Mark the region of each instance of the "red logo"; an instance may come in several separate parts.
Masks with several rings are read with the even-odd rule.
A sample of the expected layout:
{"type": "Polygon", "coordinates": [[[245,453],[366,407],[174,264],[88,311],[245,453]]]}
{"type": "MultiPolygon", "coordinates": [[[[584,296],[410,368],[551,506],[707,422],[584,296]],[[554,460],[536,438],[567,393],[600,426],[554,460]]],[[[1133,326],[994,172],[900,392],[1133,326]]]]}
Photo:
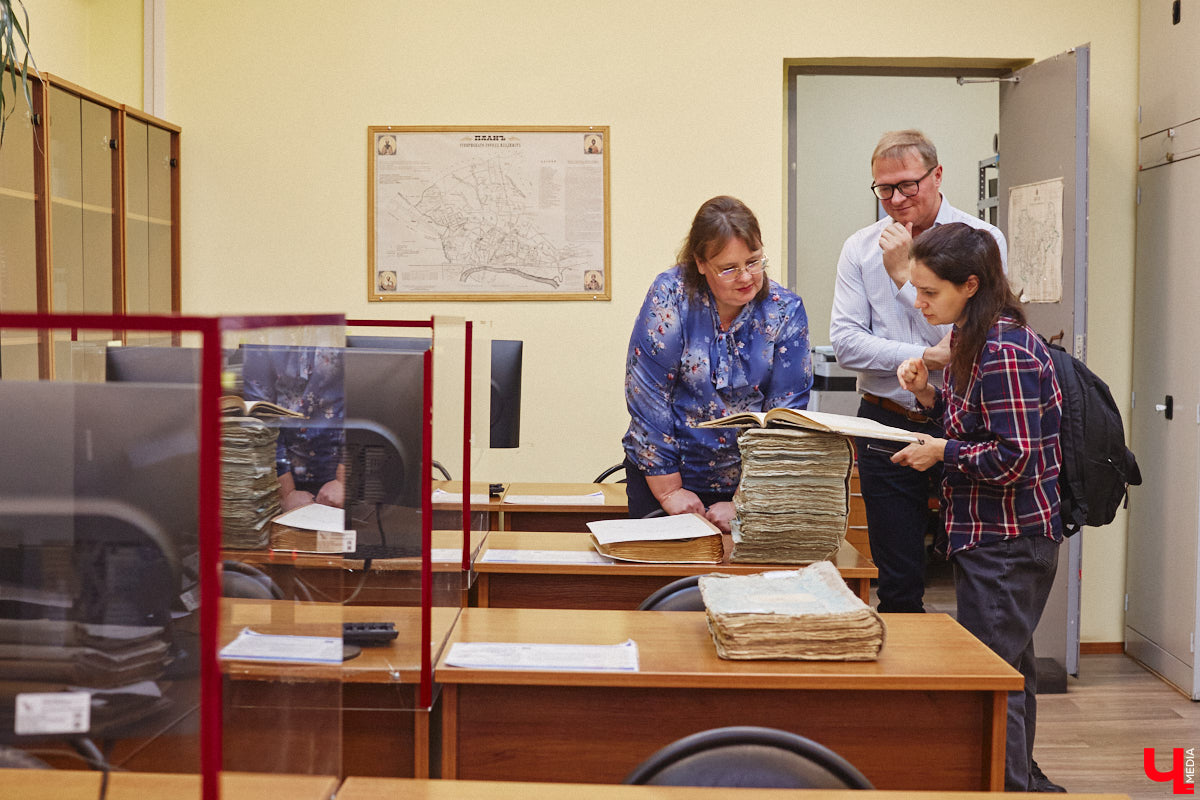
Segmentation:
{"type": "Polygon", "coordinates": [[[1167,772],[1159,771],[1155,765],[1155,752],[1153,748],[1144,748],[1144,770],[1147,777],[1156,782],[1163,782],[1172,781],[1172,787],[1173,793],[1179,795],[1186,794],[1190,795],[1195,793],[1195,758],[1194,749],[1173,748],[1171,769],[1167,772]]]}

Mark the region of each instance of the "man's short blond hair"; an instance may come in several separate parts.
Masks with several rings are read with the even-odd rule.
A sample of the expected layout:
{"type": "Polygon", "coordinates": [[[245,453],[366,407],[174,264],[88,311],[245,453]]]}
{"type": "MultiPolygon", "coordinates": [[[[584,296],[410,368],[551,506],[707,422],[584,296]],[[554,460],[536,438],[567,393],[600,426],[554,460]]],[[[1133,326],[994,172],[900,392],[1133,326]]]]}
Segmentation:
{"type": "Polygon", "coordinates": [[[910,151],[914,151],[923,162],[926,168],[932,168],[938,164],[938,158],[935,146],[921,131],[913,129],[887,132],[882,136],[871,157],[871,166],[879,159],[889,159],[902,160],[910,151]]]}

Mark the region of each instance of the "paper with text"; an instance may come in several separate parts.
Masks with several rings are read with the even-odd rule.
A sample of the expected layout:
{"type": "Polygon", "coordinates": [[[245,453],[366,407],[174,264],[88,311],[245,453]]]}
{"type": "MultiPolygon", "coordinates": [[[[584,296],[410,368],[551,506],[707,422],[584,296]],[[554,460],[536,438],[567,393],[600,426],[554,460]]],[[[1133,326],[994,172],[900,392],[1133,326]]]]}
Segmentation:
{"type": "Polygon", "coordinates": [[[607,645],[544,644],[485,642],[459,642],[452,645],[445,659],[446,666],[483,669],[516,669],[602,671],[637,671],[639,667],[637,643],[630,639],[620,644],[607,645]]]}

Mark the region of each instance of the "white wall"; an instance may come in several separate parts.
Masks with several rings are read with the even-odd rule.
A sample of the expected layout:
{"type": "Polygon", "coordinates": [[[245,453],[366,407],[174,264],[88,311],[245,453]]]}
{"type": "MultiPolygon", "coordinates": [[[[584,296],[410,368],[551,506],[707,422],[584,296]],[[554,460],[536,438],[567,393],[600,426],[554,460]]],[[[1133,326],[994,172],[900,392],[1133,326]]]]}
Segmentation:
{"type": "MultiPolygon", "coordinates": [[[[786,95],[784,59],[850,56],[1041,59],[1083,42],[1092,44],[1090,361],[1123,400],[1129,396],[1137,53],[1137,0],[1115,2],[1015,0],[986,8],[954,0],[930,0],[906,7],[879,0],[769,0],[737,6],[711,0],[618,1],[594,4],[510,0],[491,6],[459,0],[350,0],[337,6],[305,0],[175,0],[166,4],[166,119],[183,127],[183,306],[193,313],[331,311],[359,317],[415,317],[449,313],[494,321],[495,336],[527,341],[523,447],[484,455],[477,478],[587,480],[617,457],[626,420],[622,392],[625,349],[632,318],[653,275],[667,266],[697,206],[713,194],[734,193],[757,211],[768,243],[784,243],[786,183],[786,95]],[[366,300],[366,127],[380,124],[470,125],[605,124],[612,126],[612,302],[418,303],[369,304],[366,300]],[[683,135],[706,142],[702,150],[676,146],[683,135]]],[[[110,37],[109,16],[140,21],[140,2],[48,0],[29,4],[36,35],[47,41],[42,67],[134,105],[140,103],[141,30],[110,37]]],[[[1121,641],[1125,528],[1122,520],[1104,531],[1089,532],[1084,577],[1083,641],[1121,641]]],[[[837,219],[829,224],[842,231],[858,223],[837,219]]]]}

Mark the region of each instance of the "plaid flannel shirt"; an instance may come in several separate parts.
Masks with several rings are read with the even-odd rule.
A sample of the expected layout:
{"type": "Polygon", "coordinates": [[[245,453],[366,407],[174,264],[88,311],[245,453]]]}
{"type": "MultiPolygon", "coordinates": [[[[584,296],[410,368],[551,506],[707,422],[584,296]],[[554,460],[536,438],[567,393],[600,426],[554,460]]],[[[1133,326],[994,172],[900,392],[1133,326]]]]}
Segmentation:
{"type": "Polygon", "coordinates": [[[1043,535],[1056,541],[1062,541],[1058,481],[1061,464],[1060,431],[1062,396],[1045,343],[1030,329],[1002,316],[990,331],[966,387],[957,387],[950,370],[932,411],[943,419],[947,440],[942,501],[951,554],[994,541],[1030,535],[1043,535]]]}

